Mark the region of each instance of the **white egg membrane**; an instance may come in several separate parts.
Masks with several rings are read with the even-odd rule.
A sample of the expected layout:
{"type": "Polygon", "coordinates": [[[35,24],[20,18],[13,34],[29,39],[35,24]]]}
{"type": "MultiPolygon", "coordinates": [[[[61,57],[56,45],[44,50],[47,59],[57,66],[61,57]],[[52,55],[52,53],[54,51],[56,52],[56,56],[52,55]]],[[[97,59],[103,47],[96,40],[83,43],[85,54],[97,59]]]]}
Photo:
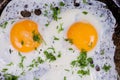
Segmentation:
{"type": "MultiPolygon", "coordinates": [[[[50,4],[53,4],[54,6],[58,6],[59,2],[63,0],[51,0],[50,1],[46,0],[43,1],[39,0],[12,0],[7,6],[4,10],[2,14],[0,19],[0,23],[4,23],[5,21],[9,21],[9,23],[7,27],[12,27],[10,22],[12,21],[10,20],[15,20],[17,21],[23,19],[25,19],[20,15],[21,10],[27,10],[32,11],[37,8],[39,8],[42,10],[42,14],[39,16],[38,16],[33,13],[32,12],[32,16],[29,18],[27,19],[30,19],[38,23],[40,26],[42,30],[40,30],[42,35],[45,40],[47,44],[47,46],[46,47],[43,43],[38,49],[38,51],[34,51],[29,54],[24,54],[27,58],[24,63],[26,67],[27,66],[28,66],[32,60],[33,58],[34,60],[37,56],[41,56],[44,59],[43,51],[45,50],[52,45],[53,46],[56,48],[56,52],[60,52],[59,51],[62,50],[61,52],[64,53],[61,58],[56,60],[55,62],[51,63],[46,62],[46,63],[39,65],[39,67],[31,71],[27,71],[27,68],[25,68],[26,73],[25,75],[20,77],[19,80],[33,80],[34,77],[40,77],[40,80],[63,80],[65,76],[70,77],[66,80],[88,80],[88,79],[91,80],[117,80],[117,74],[115,69],[114,58],[113,60],[115,49],[115,47],[112,40],[112,35],[114,31],[116,21],[115,20],[111,12],[107,9],[106,10],[106,5],[100,2],[91,0],[88,1],[89,4],[85,4],[81,1],[78,2],[80,2],[80,6],[78,7],[74,7],[73,2],[73,0],[64,0],[62,1],[65,2],[65,6],[61,8],[61,13],[62,13],[68,10],[74,9],[78,9],[81,11],[87,11],[89,15],[90,14],[93,15],[96,20],[97,21],[102,25],[99,32],[99,30],[98,29],[98,34],[100,34],[98,42],[99,44],[94,48],[96,49],[92,50],[88,56],[90,56],[93,58],[95,66],[98,65],[100,66],[100,71],[96,71],[95,68],[91,69],[93,68],[90,69],[91,73],[90,76],[86,76],[89,77],[87,78],[83,78],[83,79],[74,74],[75,75],[71,75],[71,74],[72,73],[63,71],[65,68],[71,69],[69,64],[71,60],[75,60],[79,53],[79,50],[75,50],[75,53],[73,54],[69,51],[63,49],[67,49],[69,47],[69,44],[59,44],[63,42],[63,39],[60,40],[60,42],[55,41],[53,45],[52,41],[53,43],[53,35],[57,36],[58,37],[65,36],[66,34],[67,33],[61,34],[56,34],[56,32],[52,30],[53,29],[50,25],[51,31],[46,32],[48,31],[46,30],[50,30],[49,26],[47,29],[44,25],[49,21],[51,22],[51,25],[53,24],[51,15],[52,15],[50,8],[49,9],[50,4]],[[102,68],[104,64],[106,64],[111,65],[111,69],[107,72],[105,72],[102,68]],[[44,12],[44,10],[48,10],[48,17],[43,16],[44,12]],[[105,54],[103,55],[101,55],[101,50],[104,50],[105,54]],[[24,8],[24,4],[25,5],[28,4],[28,8],[24,8]],[[39,49],[40,49],[44,50],[40,52],[42,54],[39,54],[39,49]],[[49,5],[46,8],[45,5],[44,7],[45,3],[49,5]],[[58,67],[54,67],[57,65],[59,65],[58,67]],[[92,56],[91,54],[92,52],[92,56]]],[[[7,67],[5,65],[12,61],[13,61],[15,65],[10,67],[9,66],[10,70],[7,72],[15,75],[19,75],[22,72],[20,68],[19,70],[18,63],[20,60],[20,58],[17,53],[19,52],[15,50],[10,43],[9,38],[9,33],[8,33],[10,29],[8,28],[4,29],[0,28],[0,44],[2,45],[0,48],[0,69],[7,67]],[[13,54],[9,54],[9,48],[13,49],[13,54]]],[[[70,46],[71,47],[75,49],[77,49],[73,46],[70,46]]],[[[66,28],[64,31],[65,32],[66,28]]]]}

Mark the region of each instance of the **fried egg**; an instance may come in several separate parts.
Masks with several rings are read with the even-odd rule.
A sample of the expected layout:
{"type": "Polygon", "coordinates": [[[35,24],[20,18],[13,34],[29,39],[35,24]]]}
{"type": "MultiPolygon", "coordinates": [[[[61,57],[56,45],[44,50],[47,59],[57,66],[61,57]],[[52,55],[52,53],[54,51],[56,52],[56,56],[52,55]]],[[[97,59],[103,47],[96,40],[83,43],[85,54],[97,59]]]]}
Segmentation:
{"type": "Polygon", "coordinates": [[[115,47],[112,41],[112,35],[114,31],[116,21],[115,20],[112,14],[109,10],[104,8],[106,5],[98,1],[87,1],[86,3],[82,0],[77,2],[79,5],[76,6],[74,0],[52,0],[50,1],[46,0],[42,1],[30,0],[12,0],[7,6],[4,10],[1,16],[0,21],[1,25],[0,32],[0,44],[5,45],[0,47],[0,69],[3,73],[7,73],[19,76],[19,80],[32,80],[36,79],[45,80],[117,80],[117,72],[116,72],[113,58],[114,56],[115,47]],[[86,53],[85,60],[92,58],[94,66],[86,65],[83,69],[79,66],[72,66],[71,63],[78,60],[84,49],[86,53]],[[20,12],[25,10],[31,13],[30,17],[23,17],[20,12]],[[41,9],[41,15],[35,15],[35,9],[41,9]],[[79,70],[89,70],[81,74],[88,74],[86,75],[80,75],[81,71],[79,70]],[[106,66],[110,70],[105,71],[106,66]],[[58,12],[54,11],[53,12],[54,8],[58,10],[58,12]],[[55,14],[60,13],[57,15],[55,14]]]}

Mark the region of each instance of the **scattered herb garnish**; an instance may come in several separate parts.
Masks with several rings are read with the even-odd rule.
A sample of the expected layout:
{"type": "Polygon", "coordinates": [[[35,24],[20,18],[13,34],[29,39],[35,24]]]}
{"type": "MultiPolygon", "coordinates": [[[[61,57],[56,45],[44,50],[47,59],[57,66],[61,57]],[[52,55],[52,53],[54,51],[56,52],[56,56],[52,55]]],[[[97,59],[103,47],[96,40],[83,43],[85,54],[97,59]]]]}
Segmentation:
{"type": "Polygon", "coordinates": [[[53,14],[52,13],[52,17],[56,22],[58,19],[62,19],[61,18],[57,16],[60,14],[60,8],[58,7],[53,7],[51,4],[50,9],[52,10],[53,14]]]}
{"type": "Polygon", "coordinates": [[[33,59],[32,62],[33,63],[28,66],[29,68],[29,70],[31,70],[35,67],[38,67],[39,64],[43,64],[44,62],[44,60],[40,57],[36,58],[38,59],[33,59]]]}
{"type": "Polygon", "coordinates": [[[40,43],[41,39],[40,38],[40,34],[39,33],[35,33],[35,31],[31,32],[33,33],[33,40],[39,43],[40,43]]]}
{"type": "Polygon", "coordinates": [[[73,50],[73,48],[69,48],[69,50],[73,50]]]}
{"type": "Polygon", "coordinates": [[[105,51],[104,53],[104,49],[103,48],[100,52],[101,55],[104,55],[105,51]]]}
{"type": "Polygon", "coordinates": [[[66,4],[64,2],[60,2],[59,4],[60,6],[64,6],[66,4]]]}
{"type": "Polygon", "coordinates": [[[81,12],[85,15],[87,15],[89,13],[85,11],[81,12]]]}
{"type": "Polygon", "coordinates": [[[102,69],[106,71],[105,72],[109,71],[111,67],[110,65],[107,65],[105,63],[102,69]]]}
{"type": "Polygon", "coordinates": [[[9,62],[11,63],[7,64],[7,66],[11,66],[14,65],[13,62],[9,62]]]}
{"type": "Polygon", "coordinates": [[[1,72],[6,72],[8,69],[7,68],[3,68],[1,72]]]}
{"type": "Polygon", "coordinates": [[[64,76],[64,80],[67,80],[66,76],[64,76]]]}
{"type": "Polygon", "coordinates": [[[70,48],[67,50],[72,51],[73,51],[74,54],[75,50],[72,49],[74,48],[70,48]]]}
{"type": "Polygon", "coordinates": [[[88,70],[78,70],[77,74],[85,75],[89,75],[90,73],[90,71],[88,70]]]}
{"type": "Polygon", "coordinates": [[[71,70],[67,69],[63,69],[68,72],[71,70]]]}
{"type": "Polygon", "coordinates": [[[19,76],[17,76],[9,74],[5,74],[3,75],[5,79],[6,80],[18,80],[19,76]]]}
{"type": "Polygon", "coordinates": [[[20,75],[25,75],[25,70],[23,70],[20,75]]]}
{"type": "Polygon", "coordinates": [[[45,4],[45,6],[48,6],[48,4],[45,4]]]}
{"type": "Polygon", "coordinates": [[[1,26],[4,30],[5,29],[8,23],[9,22],[4,22],[4,23],[0,25],[0,28],[1,26]]]}
{"type": "Polygon", "coordinates": [[[50,23],[48,20],[47,23],[46,22],[45,26],[48,27],[50,23]]]}
{"type": "Polygon", "coordinates": [[[48,52],[49,51],[44,51],[44,55],[45,55],[47,60],[49,60],[49,62],[57,60],[56,59],[56,58],[53,54],[48,52]]]}
{"type": "Polygon", "coordinates": [[[47,49],[48,50],[52,50],[52,53],[56,53],[55,48],[52,46],[47,49]]]}
{"type": "Polygon", "coordinates": [[[78,55],[77,59],[72,61],[71,64],[73,67],[78,67],[83,70],[79,70],[78,73],[78,74],[85,75],[89,75],[89,70],[87,70],[87,71],[83,69],[88,68],[88,66],[94,67],[93,60],[91,57],[87,57],[87,52],[85,50],[81,50],[81,52],[79,56],[78,55]]]}
{"type": "Polygon", "coordinates": [[[58,56],[56,57],[60,58],[62,53],[61,52],[60,50],[58,53],[58,56]]]}
{"type": "Polygon", "coordinates": [[[59,40],[59,38],[54,36],[54,40],[59,40]]]}
{"type": "Polygon", "coordinates": [[[56,29],[58,30],[58,34],[59,33],[64,30],[63,25],[63,24],[62,22],[59,26],[58,25],[56,29]]]}
{"type": "Polygon", "coordinates": [[[21,55],[21,53],[19,51],[18,54],[21,58],[21,60],[19,64],[19,67],[23,69],[24,67],[24,65],[23,64],[26,57],[21,55]]]}
{"type": "Polygon", "coordinates": [[[44,16],[47,16],[48,18],[48,11],[46,9],[44,12],[44,16]]]}
{"type": "Polygon", "coordinates": [[[40,80],[37,78],[35,76],[33,80],[40,80]]]}
{"type": "Polygon", "coordinates": [[[64,41],[71,43],[69,44],[73,44],[73,43],[72,39],[69,39],[67,38],[63,40],[66,40],[64,41]]]}
{"type": "Polygon", "coordinates": [[[83,3],[87,3],[87,1],[85,0],[83,0],[83,3]]]}

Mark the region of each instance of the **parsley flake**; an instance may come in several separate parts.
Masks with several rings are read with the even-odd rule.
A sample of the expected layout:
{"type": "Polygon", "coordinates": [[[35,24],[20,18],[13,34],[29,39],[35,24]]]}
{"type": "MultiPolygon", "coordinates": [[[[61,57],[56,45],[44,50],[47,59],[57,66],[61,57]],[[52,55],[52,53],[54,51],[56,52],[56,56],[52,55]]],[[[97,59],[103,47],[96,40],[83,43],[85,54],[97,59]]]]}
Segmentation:
{"type": "Polygon", "coordinates": [[[90,71],[88,70],[78,70],[77,74],[84,75],[89,75],[90,73],[90,71]]]}
{"type": "Polygon", "coordinates": [[[59,4],[60,6],[64,6],[66,4],[64,2],[60,2],[59,4]]]}
{"type": "Polygon", "coordinates": [[[54,40],[59,40],[59,38],[54,36],[54,40]]]}
{"type": "Polygon", "coordinates": [[[85,15],[87,15],[89,13],[85,11],[81,12],[85,15]]]}
{"type": "Polygon", "coordinates": [[[49,51],[44,51],[44,55],[45,55],[47,60],[49,60],[49,62],[57,60],[56,59],[56,58],[53,54],[48,52],[49,51]]]}
{"type": "Polygon", "coordinates": [[[6,80],[18,80],[19,76],[17,76],[10,74],[5,74],[3,75],[5,79],[6,80]]]}
{"type": "Polygon", "coordinates": [[[110,70],[111,66],[109,65],[104,64],[103,68],[102,69],[106,71],[104,72],[108,72],[110,70]]]}
{"type": "Polygon", "coordinates": [[[50,9],[52,10],[53,14],[52,13],[52,17],[56,22],[58,19],[62,19],[61,18],[57,16],[60,14],[60,8],[58,7],[53,7],[51,4],[50,9]]]}
{"type": "Polygon", "coordinates": [[[67,80],[66,76],[64,76],[64,80],[67,80]]]}
{"type": "Polygon", "coordinates": [[[4,22],[4,23],[0,25],[1,28],[5,29],[8,23],[9,22],[4,22]]]}

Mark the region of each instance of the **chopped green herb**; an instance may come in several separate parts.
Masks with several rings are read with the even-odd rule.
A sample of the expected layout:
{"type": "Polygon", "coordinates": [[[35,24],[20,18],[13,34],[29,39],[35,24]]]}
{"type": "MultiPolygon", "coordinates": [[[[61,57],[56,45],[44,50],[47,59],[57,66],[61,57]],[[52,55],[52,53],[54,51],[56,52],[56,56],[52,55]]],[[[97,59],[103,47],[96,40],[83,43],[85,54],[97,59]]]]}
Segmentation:
{"type": "Polygon", "coordinates": [[[48,27],[50,23],[51,22],[46,22],[48,23],[44,25],[47,27],[48,27]]]}
{"type": "Polygon", "coordinates": [[[40,80],[37,78],[35,76],[33,80],[40,80]]]}
{"type": "Polygon", "coordinates": [[[48,4],[45,4],[45,6],[48,6],[48,4]]]}
{"type": "Polygon", "coordinates": [[[85,11],[81,12],[85,15],[87,15],[89,13],[85,11]]]}
{"type": "Polygon", "coordinates": [[[66,76],[64,76],[64,80],[67,80],[66,76]]]}
{"type": "Polygon", "coordinates": [[[50,9],[52,10],[53,14],[52,13],[52,18],[56,21],[59,19],[61,18],[57,16],[60,14],[60,8],[58,7],[53,7],[51,4],[50,9]]]}
{"type": "Polygon", "coordinates": [[[85,0],[83,0],[83,3],[87,3],[87,1],[85,0]]]}
{"type": "Polygon", "coordinates": [[[109,65],[104,64],[103,68],[102,69],[106,71],[106,72],[110,70],[111,66],[109,65]]]}
{"type": "Polygon", "coordinates": [[[90,64],[91,67],[94,68],[94,64],[90,64]]]}
{"type": "Polygon", "coordinates": [[[33,36],[33,40],[38,42],[39,44],[40,40],[39,34],[34,34],[33,36]]]}
{"type": "Polygon", "coordinates": [[[38,67],[39,64],[43,64],[44,62],[44,60],[40,57],[36,58],[38,59],[33,59],[32,62],[33,63],[28,66],[30,68],[28,70],[30,71],[31,70],[35,67],[38,67]]]}
{"type": "Polygon", "coordinates": [[[24,41],[22,39],[21,44],[22,45],[24,45],[24,41]]]}
{"type": "Polygon", "coordinates": [[[59,38],[54,36],[54,40],[59,40],[59,38]]]}
{"type": "Polygon", "coordinates": [[[60,58],[61,56],[61,52],[59,50],[58,55],[57,57],[60,58]]]}
{"type": "Polygon", "coordinates": [[[59,4],[60,6],[64,6],[66,4],[64,2],[60,2],[59,4]]]}
{"type": "Polygon", "coordinates": [[[77,59],[79,60],[77,60],[79,64],[78,65],[79,67],[84,68],[88,65],[87,59],[87,55],[86,51],[82,51],[78,57],[77,59]]]}
{"type": "Polygon", "coordinates": [[[71,70],[67,69],[63,69],[68,72],[71,70]]]}
{"type": "Polygon", "coordinates": [[[75,60],[71,62],[71,65],[74,67],[76,65],[77,61],[78,60],[75,60]]]}
{"type": "Polygon", "coordinates": [[[47,16],[48,18],[48,11],[46,9],[44,12],[44,16],[47,16]]]}
{"type": "Polygon", "coordinates": [[[3,68],[1,72],[5,72],[9,69],[5,68],[4,69],[3,68]]]}
{"type": "Polygon", "coordinates": [[[88,62],[92,64],[93,63],[93,59],[91,57],[87,59],[88,62]]]}
{"type": "Polygon", "coordinates": [[[64,39],[65,41],[71,43],[69,44],[73,44],[73,43],[72,39],[66,39],[68,38],[64,39]]]}
{"type": "Polygon", "coordinates": [[[23,63],[26,57],[21,55],[20,51],[18,54],[21,58],[21,60],[19,64],[19,67],[23,69],[24,67],[23,63]]]}
{"type": "Polygon", "coordinates": [[[77,73],[81,75],[89,75],[90,73],[90,71],[88,70],[78,70],[78,72],[77,73]]]}
{"type": "Polygon", "coordinates": [[[44,51],[44,55],[45,55],[47,60],[49,60],[49,62],[57,60],[56,59],[56,58],[53,54],[46,51],[44,51]]]}
{"type": "Polygon", "coordinates": [[[7,66],[11,66],[14,65],[13,62],[9,62],[11,63],[7,64],[7,66]]]}
{"type": "Polygon", "coordinates": [[[18,80],[19,76],[17,76],[10,74],[5,74],[3,75],[5,79],[6,80],[18,80]]]}
{"type": "Polygon", "coordinates": [[[105,52],[103,48],[100,52],[101,55],[104,55],[105,52]]]}
{"type": "Polygon", "coordinates": [[[93,60],[91,57],[87,57],[87,52],[85,50],[81,50],[80,54],[77,58],[77,59],[72,61],[71,63],[72,67],[80,67],[78,68],[82,69],[82,70],[79,70],[77,73],[83,75],[89,75],[89,70],[83,70],[83,69],[84,69],[88,68],[88,66],[94,67],[93,60]]]}
{"type": "Polygon", "coordinates": [[[25,71],[22,71],[21,75],[25,75],[25,71]]]}
{"type": "Polygon", "coordinates": [[[37,60],[40,64],[44,63],[44,60],[40,57],[39,56],[37,60]]]}
{"type": "Polygon", "coordinates": [[[55,49],[52,45],[52,47],[50,47],[46,50],[52,50],[53,53],[56,53],[55,49]]]}
{"type": "Polygon", "coordinates": [[[4,29],[5,29],[8,23],[9,22],[5,22],[1,25],[0,26],[1,27],[4,29]]]}
{"type": "Polygon", "coordinates": [[[73,48],[69,48],[69,50],[73,50],[73,48]]]}
{"type": "Polygon", "coordinates": [[[61,23],[60,26],[57,26],[58,33],[59,33],[64,30],[63,25],[63,23],[61,23]]]}

